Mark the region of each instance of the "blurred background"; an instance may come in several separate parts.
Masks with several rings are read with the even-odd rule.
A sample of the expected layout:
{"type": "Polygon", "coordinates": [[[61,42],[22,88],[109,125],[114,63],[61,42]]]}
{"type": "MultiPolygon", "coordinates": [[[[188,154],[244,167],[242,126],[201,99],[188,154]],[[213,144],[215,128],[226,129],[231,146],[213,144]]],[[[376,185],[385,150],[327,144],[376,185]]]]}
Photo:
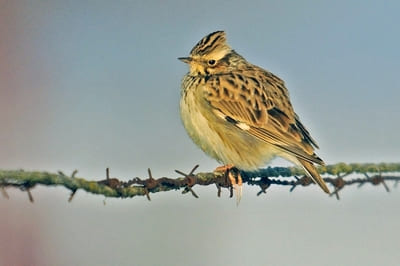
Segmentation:
{"type": "MultiPolygon", "coordinates": [[[[269,70],[285,80],[295,109],[321,147],[318,153],[328,164],[340,162],[399,162],[400,144],[398,140],[400,105],[400,83],[398,78],[400,66],[399,1],[208,1],[124,1],[0,0],[0,168],[73,172],[78,169],[78,176],[96,180],[105,178],[105,167],[111,167],[111,176],[123,179],[147,176],[147,167],[151,168],[155,177],[175,177],[174,169],[188,171],[196,164],[200,164],[199,171],[211,171],[218,165],[194,145],[186,134],[179,117],[180,81],[188,68],[175,58],[186,55],[203,36],[215,30],[226,30],[231,47],[251,62],[269,70]]],[[[290,194],[287,188],[275,187],[257,198],[258,188],[246,187],[239,208],[225,190],[219,199],[214,187],[194,187],[200,199],[174,192],[154,194],[150,203],[145,197],[126,200],[108,199],[79,191],[71,203],[66,202],[70,193],[62,188],[35,188],[32,192],[36,203],[29,203],[26,193],[13,189],[7,189],[10,199],[0,198],[0,265],[391,265],[398,265],[398,251],[400,214],[398,210],[399,188],[387,194],[382,187],[345,188],[340,201],[326,196],[316,187],[299,188],[290,194]]],[[[281,159],[272,165],[289,165],[281,159]]]]}

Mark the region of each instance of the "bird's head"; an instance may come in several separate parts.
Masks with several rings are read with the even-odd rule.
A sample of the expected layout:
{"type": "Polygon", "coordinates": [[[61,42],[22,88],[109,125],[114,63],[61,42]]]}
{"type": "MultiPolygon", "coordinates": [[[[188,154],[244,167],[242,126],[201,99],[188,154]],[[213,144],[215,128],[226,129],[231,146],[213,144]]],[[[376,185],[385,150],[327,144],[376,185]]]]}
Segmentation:
{"type": "Polygon", "coordinates": [[[227,44],[226,39],[226,35],[224,31],[216,31],[206,36],[197,43],[193,48],[190,53],[190,57],[183,57],[177,58],[185,63],[189,64],[190,70],[190,75],[209,75],[217,73],[221,73],[226,72],[229,68],[231,64],[231,60],[230,59],[231,55],[235,54],[231,47],[227,44]]]}

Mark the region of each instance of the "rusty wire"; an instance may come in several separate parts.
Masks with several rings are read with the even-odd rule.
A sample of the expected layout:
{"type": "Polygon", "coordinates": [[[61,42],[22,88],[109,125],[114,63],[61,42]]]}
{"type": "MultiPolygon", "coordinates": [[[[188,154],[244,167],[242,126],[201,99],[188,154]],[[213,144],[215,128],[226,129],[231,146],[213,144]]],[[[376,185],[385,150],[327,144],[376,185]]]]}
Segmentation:
{"type": "MultiPolygon", "coordinates": [[[[228,188],[232,197],[232,187],[226,174],[218,172],[196,173],[197,165],[187,174],[181,171],[175,170],[182,177],[174,178],[163,177],[154,178],[150,169],[148,169],[148,178],[135,177],[126,181],[110,177],[110,170],[106,168],[106,179],[98,181],[91,181],[76,177],[76,169],[69,177],[60,171],[56,173],[40,172],[31,172],[20,170],[0,170],[0,191],[4,198],[9,198],[6,188],[15,187],[27,192],[29,200],[33,202],[32,190],[36,185],[55,186],[63,186],[72,192],[68,200],[70,202],[79,189],[95,194],[99,194],[108,197],[129,198],[137,196],[146,196],[150,200],[150,193],[182,189],[182,194],[189,193],[198,199],[198,195],[192,188],[196,185],[206,186],[213,184],[217,187],[217,196],[220,197],[222,188],[228,188]]],[[[339,199],[339,194],[346,186],[355,185],[362,186],[366,184],[383,186],[388,193],[390,190],[387,182],[394,182],[395,188],[400,180],[400,163],[362,164],[351,164],[339,163],[318,168],[326,183],[330,184],[333,188],[331,195],[339,199]]],[[[273,185],[286,186],[290,187],[289,192],[298,187],[304,187],[315,184],[300,169],[293,167],[269,167],[255,172],[241,172],[244,184],[258,186],[260,190],[257,195],[263,194],[273,185]]]]}

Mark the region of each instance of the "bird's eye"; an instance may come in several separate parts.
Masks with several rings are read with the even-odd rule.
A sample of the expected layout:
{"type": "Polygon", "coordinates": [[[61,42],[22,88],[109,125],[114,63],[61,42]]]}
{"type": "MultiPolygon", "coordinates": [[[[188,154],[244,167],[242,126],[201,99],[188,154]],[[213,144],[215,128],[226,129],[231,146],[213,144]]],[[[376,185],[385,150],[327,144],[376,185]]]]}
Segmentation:
{"type": "Polygon", "coordinates": [[[216,62],[216,61],[212,59],[208,61],[208,64],[211,66],[215,64],[216,62]]]}

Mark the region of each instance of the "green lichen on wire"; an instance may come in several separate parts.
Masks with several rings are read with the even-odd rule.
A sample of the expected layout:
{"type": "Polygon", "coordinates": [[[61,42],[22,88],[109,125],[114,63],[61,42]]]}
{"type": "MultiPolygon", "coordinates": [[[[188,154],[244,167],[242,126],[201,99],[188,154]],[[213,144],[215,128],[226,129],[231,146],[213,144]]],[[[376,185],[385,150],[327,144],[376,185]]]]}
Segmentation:
{"type": "MultiPolygon", "coordinates": [[[[374,173],[381,173],[400,172],[400,163],[351,163],[349,164],[341,162],[336,164],[322,166],[318,166],[318,172],[322,175],[326,174],[332,176],[345,175],[353,173],[363,174],[374,173]]],[[[303,169],[296,167],[269,167],[264,169],[260,169],[259,171],[245,173],[250,177],[264,176],[271,177],[288,177],[304,175],[303,169]]]]}
{"type": "MultiPolygon", "coordinates": [[[[67,176],[61,172],[54,173],[34,171],[14,170],[0,170],[0,185],[3,195],[7,195],[4,188],[11,187],[16,187],[28,191],[31,199],[30,190],[37,185],[50,186],[62,186],[71,191],[73,196],[77,190],[83,190],[90,193],[102,195],[108,197],[128,198],[138,196],[146,196],[150,199],[149,193],[154,193],[165,191],[183,189],[183,193],[190,192],[197,198],[197,194],[191,189],[195,185],[204,185],[216,184],[220,195],[221,187],[230,187],[228,179],[222,174],[210,172],[193,174],[197,167],[196,167],[188,174],[176,171],[184,177],[170,178],[164,177],[156,179],[153,178],[149,169],[149,177],[142,179],[137,177],[127,181],[120,180],[116,178],[109,178],[108,171],[106,180],[94,181],[76,177],[76,170],[71,176],[67,176]]],[[[334,193],[342,189],[344,185],[370,183],[375,185],[383,183],[386,187],[385,180],[400,181],[400,176],[394,175],[386,175],[389,173],[400,173],[400,163],[354,163],[350,164],[342,163],[337,164],[322,166],[318,168],[319,172],[323,175],[325,181],[335,187],[334,193]],[[360,177],[344,181],[343,177],[353,173],[360,175],[360,177]]],[[[295,187],[300,185],[307,186],[312,182],[304,176],[304,172],[300,169],[295,167],[269,167],[255,172],[243,172],[243,182],[252,185],[256,185],[260,186],[263,192],[271,185],[283,185],[295,187]],[[289,177],[294,177],[296,178],[286,179],[289,177]]]]}

